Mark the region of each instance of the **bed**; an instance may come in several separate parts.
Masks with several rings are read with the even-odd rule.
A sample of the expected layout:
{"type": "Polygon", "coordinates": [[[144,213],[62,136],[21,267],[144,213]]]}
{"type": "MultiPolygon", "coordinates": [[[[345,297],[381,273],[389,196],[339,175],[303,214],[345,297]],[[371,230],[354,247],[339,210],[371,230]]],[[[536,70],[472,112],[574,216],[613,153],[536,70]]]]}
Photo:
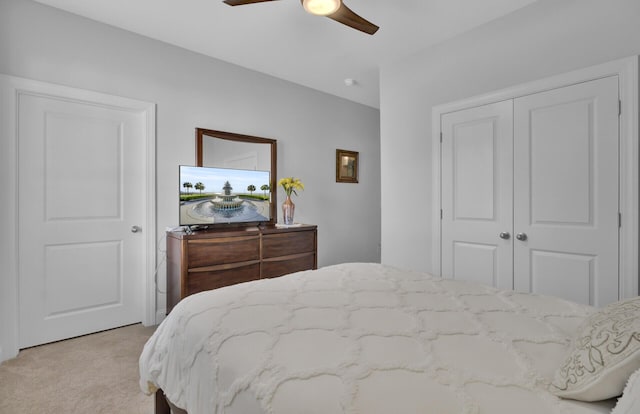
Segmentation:
{"type": "Polygon", "coordinates": [[[585,345],[574,339],[587,322],[600,313],[597,309],[555,298],[500,290],[479,284],[438,278],[425,274],[378,264],[350,263],[297,273],[280,278],[254,281],[196,294],[180,301],[148,341],[140,357],[140,386],[145,393],[157,395],[157,413],[162,411],[165,395],[174,413],[205,414],[328,414],[332,413],[371,414],[383,413],[490,414],[567,414],[640,414],[640,404],[632,394],[640,395],[640,359],[640,331],[632,313],[640,309],[640,301],[631,301],[624,312],[633,329],[624,355],[624,372],[616,374],[619,378],[606,377],[606,383],[589,382],[586,398],[570,388],[580,381],[587,365],[580,359],[596,348],[571,356],[572,347],[585,345]],[[622,380],[625,391],[618,404],[616,396],[623,392],[613,389],[613,395],[600,395],[604,385],[622,380]]]}

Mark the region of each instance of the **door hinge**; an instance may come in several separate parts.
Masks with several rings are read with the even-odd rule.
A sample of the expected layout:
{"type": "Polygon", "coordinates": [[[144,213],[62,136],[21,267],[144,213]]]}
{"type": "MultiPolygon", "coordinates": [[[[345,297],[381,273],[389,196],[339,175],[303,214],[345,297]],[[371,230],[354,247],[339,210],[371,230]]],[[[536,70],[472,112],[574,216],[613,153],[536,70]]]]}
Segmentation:
{"type": "Polygon", "coordinates": [[[444,142],[443,141],[443,134],[441,130],[440,135],[440,143],[444,142]]]}
{"type": "Polygon", "coordinates": [[[622,103],[620,99],[619,101],[619,116],[621,116],[622,112],[622,103]]]}
{"type": "Polygon", "coordinates": [[[621,228],[622,226],[622,215],[619,211],[618,216],[618,227],[621,228]]]}
{"type": "Polygon", "coordinates": [[[443,211],[441,208],[440,213],[441,213],[440,215],[441,221],[443,218],[443,211]]]}

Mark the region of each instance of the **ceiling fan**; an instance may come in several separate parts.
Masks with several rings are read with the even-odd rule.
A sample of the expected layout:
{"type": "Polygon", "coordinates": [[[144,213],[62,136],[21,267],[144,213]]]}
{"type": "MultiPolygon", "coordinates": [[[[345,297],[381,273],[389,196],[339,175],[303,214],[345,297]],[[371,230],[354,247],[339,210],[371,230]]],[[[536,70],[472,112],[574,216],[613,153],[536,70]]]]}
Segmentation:
{"type": "MultiPolygon", "coordinates": [[[[340,0],[300,0],[306,11],[312,14],[324,16],[355,29],[371,35],[377,32],[379,27],[363,18],[350,9],[340,0]]],[[[245,5],[250,4],[269,1],[279,1],[277,0],[224,0],[223,2],[231,6],[245,5]]]]}

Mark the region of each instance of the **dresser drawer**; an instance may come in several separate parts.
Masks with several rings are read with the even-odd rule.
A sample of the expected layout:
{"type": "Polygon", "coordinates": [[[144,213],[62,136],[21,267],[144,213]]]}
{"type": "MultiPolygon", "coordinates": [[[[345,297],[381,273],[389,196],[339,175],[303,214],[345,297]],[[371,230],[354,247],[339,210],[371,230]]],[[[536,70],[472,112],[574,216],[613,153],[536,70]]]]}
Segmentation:
{"type": "Polygon", "coordinates": [[[263,260],[262,265],[262,278],[272,278],[299,271],[313,269],[315,265],[315,252],[305,253],[292,256],[287,256],[287,258],[282,260],[276,259],[263,260]]]}
{"type": "Polygon", "coordinates": [[[260,263],[256,262],[242,266],[227,268],[222,268],[214,270],[198,271],[190,271],[188,276],[185,296],[207,290],[215,289],[235,284],[260,279],[260,263]]]}
{"type": "Polygon", "coordinates": [[[299,231],[280,234],[267,234],[263,236],[262,255],[263,259],[292,255],[300,253],[311,252],[315,251],[315,231],[299,231]]]}
{"type": "Polygon", "coordinates": [[[188,240],[188,259],[189,269],[211,266],[222,264],[254,260],[260,260],[260,238],[257,236],[235,237],[225,237],[205,239],[188,240]]]}

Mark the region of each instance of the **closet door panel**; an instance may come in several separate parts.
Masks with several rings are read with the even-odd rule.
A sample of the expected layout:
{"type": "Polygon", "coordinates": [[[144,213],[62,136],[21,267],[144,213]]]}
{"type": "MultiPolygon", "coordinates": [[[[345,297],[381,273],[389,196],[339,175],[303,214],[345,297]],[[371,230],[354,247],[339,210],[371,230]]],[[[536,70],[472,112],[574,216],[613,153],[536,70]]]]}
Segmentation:
{"type": "Polygon", "coordinates": [[[618,170],[618,88],[617,77],[609,77],[514,99],[514,233],[526,235],[526,239],[514,241],[514,276],[515,288],[523,291],[560,296],[584,303],[599,306],[618,299],[618,170]]]}
{"type": "Polygon", "coordinates": [[[460,280],[470,280],[504,288],[512,288],[512,238],[500,238],[499,234],[512,231],[512,101],[506,101],[442,115],[441,121],[443,134],[442,151],[442,261],[442,276],[460,280]]]}
{"type": "Polygon", "coordinates": [[[536,293],[558,295],[557,291],[563,293],[561,297],[575,302],[588,304],[593,294],[592,290],[594,283],[594,272],[596,265],[596,257],[592,255],[571,254],[537,250],[531,250],[530,255],[531,275],[531,290],[536,293]],[[562,270],[562,277],[557,276],[559,270],[562,270]]]}

